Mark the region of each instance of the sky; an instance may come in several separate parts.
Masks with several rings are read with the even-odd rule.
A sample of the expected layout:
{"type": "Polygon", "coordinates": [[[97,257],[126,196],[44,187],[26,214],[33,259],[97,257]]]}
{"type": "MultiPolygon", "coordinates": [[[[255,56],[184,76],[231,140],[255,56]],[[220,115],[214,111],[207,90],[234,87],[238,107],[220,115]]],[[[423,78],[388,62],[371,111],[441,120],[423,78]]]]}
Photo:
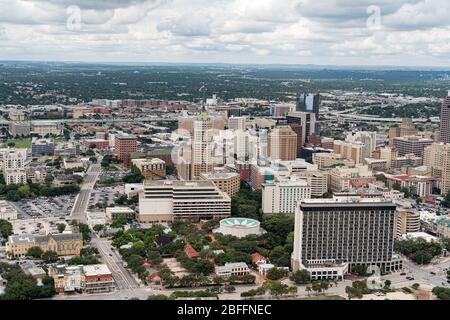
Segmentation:
{"type": "Polygon", "coordinates": [[[172,0],[0,0],[0,60],[84,61],[89,62],[155,62],[188,63],[298,64],[343,65],[450,66],[450,0],[172,0]]]}

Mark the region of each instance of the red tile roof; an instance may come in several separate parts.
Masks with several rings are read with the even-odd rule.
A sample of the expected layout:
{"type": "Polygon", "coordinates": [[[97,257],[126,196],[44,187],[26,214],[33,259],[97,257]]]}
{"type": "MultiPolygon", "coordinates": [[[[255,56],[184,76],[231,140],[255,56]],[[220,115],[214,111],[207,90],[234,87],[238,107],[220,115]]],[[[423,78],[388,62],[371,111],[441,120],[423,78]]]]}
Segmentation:
{"type": "Polygon", "coordinates": [[[252,263],[255,263],[262,260],[266,260],[266,258],[257,252],[256,252],[252,254],[251,253],[252,263]]]}
{"type": "Polygon", "coordinates": [[[199,255],[199,253],[188,243],[186,243],[184,247],[184,250],[187,255],[191,258],[198,257],[199,255]]]}

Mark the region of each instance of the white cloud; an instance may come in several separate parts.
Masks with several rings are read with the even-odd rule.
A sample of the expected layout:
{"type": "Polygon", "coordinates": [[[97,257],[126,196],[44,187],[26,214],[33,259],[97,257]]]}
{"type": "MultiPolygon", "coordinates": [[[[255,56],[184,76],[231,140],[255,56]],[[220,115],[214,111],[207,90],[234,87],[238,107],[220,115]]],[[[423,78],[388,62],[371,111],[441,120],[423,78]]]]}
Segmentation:
{"type": "Polygon", "coordinates": [[[449,65],[450,57],[450,3],[446,0],[233,0],[49,0],[0,0],[0,59],[52,59],[112,61],[230,62],[287,63],[327,63],[418,64],[449,65]],[[65,26],[68,18],[67,8],[72,5],[81,7],[81,29],[70,30],[65,26]],[[366,22],[370,15],[366,9],[372,5],[379,6],[381,14],[381,28],[376,30],[367,29],[366,22]]]}

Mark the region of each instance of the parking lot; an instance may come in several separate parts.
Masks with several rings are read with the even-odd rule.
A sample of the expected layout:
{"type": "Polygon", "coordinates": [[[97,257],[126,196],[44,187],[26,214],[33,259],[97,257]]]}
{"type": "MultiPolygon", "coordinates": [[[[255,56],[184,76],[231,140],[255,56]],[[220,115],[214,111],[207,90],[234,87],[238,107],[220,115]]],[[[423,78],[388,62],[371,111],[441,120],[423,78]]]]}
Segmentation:
{"type": "Polygon", "coordinates": [[[123,192],[123,186],[110,186],[108,187],[96,188],[96,189],[92,191],[91,196],[89,203],[89,208],[93,208],[96,206],[104,207],[111,206],[114,204],[114,198],[115,200],[117,194],[123,192]]]}
{"type": "Polygon", "coordinates": [[[66,224],[66,231],[68,231],[72,228],[68,224],[64,217],[50,217],[46,218],[32,219],[20,220],[16,220],[12,221],[13,231],[14,234],[35,234],[44,235],[50,233],[55,234],[59,233],[58,228],[58,224],[66,224]]]}
{"type": "Polygon", "coordinates": [[[69,215],[73,205],[76,195],[75,194],[56,197],[50,197],[52,198],[42,197],[31,200],[21,200],[12,204],[17,208],[18,212],[18,219],[25,219],[47,217],[58,217],[65,216],[69,215]]]}

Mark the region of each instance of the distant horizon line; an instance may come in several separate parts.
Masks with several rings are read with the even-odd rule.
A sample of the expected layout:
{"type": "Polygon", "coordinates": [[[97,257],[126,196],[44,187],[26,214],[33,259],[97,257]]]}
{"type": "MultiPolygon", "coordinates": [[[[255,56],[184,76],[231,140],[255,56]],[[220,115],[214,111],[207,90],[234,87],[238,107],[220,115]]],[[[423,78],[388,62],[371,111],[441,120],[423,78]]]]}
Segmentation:
{"type": "Polygon", "coordinates": [[[0,63],[30,63],[53,64],[78,64],[101,65],[143,66],[170,65],[174,66],[181,65],[199,65],[197,66],[208,65],[212,66],[216,65],[231,66],[278,67],[295,67],[318,68],[323,68],[346,69],[355,68],[364,70],[371,69],[383,70],[387,69],[394,70],[425,71],[450,71],[450,66],[422,65],[413,66],[403,65],[383,64],[377,65],[371,64],[367,65],[359,64],[316,64],[312,63],[306,64],[282,63],[240,63],[218,62],[148,62],[118,61],[107,61],[109,62],[82,60],[32,60],[28,59],[2,60],[0,58],[0,63]]]}

